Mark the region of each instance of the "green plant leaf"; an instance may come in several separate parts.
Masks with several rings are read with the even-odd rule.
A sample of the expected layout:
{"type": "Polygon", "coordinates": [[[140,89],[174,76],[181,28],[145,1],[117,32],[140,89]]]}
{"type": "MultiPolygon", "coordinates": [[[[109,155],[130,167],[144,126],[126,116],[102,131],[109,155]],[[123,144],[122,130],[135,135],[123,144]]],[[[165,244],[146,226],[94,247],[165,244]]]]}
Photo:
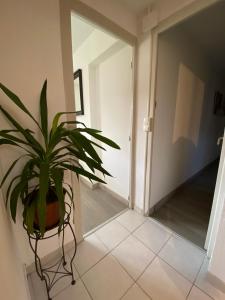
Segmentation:
{"type": "Polygon", "coordinates": [[[120,149],[119,145],[114,142],[110,139],[103,136],[99,134],[97,134],[93,132],[89,131],[88,133],[96,139],[106,144],[111,147],[116,149],[120,149]]]}
{"type": "Polygon", "coordinates": [[[19,197],[22,190],[26,183],[27,182],[21,181],[13,188],[11,195],[10,196],[10,210],[13,221],[16,222],[17,205],[18,203],[19,197]]]}
{"type": "Polygon", "coordinates": [[[26,142],[8,133],[7,133],[0,131],[0,137],[1,137],[17,142],[22,144],[27,145],[29,146],[30,145],[26,142]]]}
{"type": "Polygon", "coordinates": [[[39,186],[39,190],[38,203],[37,203],[39,222],[41,235],[44,236],[45,230],[45,224],[46,218],[45,220],[46,214],[46,198],[48,190],[49,184],[49,164],[44,162],[43,161],[40,165],[40,169],[39,186]]]}
{"type": "Polygon", "coordinates": [[[33,234],[34,230],[34,225],[35,211],[36,211],[38,196],[37,198],[38,192],[36,195],[36,198],[32,200],[32,202],[25,207],[26,212],[25,215],[25,222],[27,226],[27,229],[29,234],[33,234]]]}
{"type": "Polygon", "coordinates": [[[18,144],[10,140],[2,138],[1,140],[0,138],[0,145],[4,145],[9,144],[7,145],[12,145],[20,147],[18,144]]]}
{"type": "MultiPolygon", "coordinates": [[[[66,122],[61,122],[60,124],[61,126],[68,125],[81,125],[85,127],[87,126],[82,122],[78,121],[64,121],[66,122]]],[[[73,111],[72,113],[74,113],[73,111]]]]}
{"type": "Polygon", "coordinates": [[[39,124],[38,123],[28,110],[24,105],[17,95],[16,95],[5,86],[1,83],[0,84],[0,88],[14,103],[15,104],[24,112],[28,115],[30,116],[30,117],[38,126],[39,128],[39,124]]]}
{"type": "Polygon", "coordinates": [[[61,166],[67,169],[72,171],[78,175],[82,175],[86,177],[91,180],[96,180],[94,181],[100,182],[105,184],[106,182],[101,179],[93,174],[81,168],[71,165],[63,163],[61,163],[61,166]]]}
{"type": "Polygon", "coordinates": [[[8,114],[7,111],[5,111],[0,105],[0,109],[13,126],[19,130],[19,131],[25,138],[31,146],[34,151],[38,152],[38,154],[42,155],[44,151],[44,150],[40,144],[27,130],[23,129],[23,127],[19,125],[19,123],[15,121],[15,119],[8,114]]]}
{"type": "Polygon", "coordinates": [[[89,157],[84,154],[83,154],[76,150],[69,147],[68,148],[68,149],[74,156],[80,160],[81,160],[86,163],[89,168],[94,172],[94,169],[96,169],[103,173],[105,175],[112,177],[112,175],[102,167],[100,163],[96,162],[96,161],[89,157]]]}
{"type": "MultiPolygon", "coordinates": [[[[56,129],[57,129],[59,120],[62,115],[72,114],[76,114],[76,112],[59,112],[61,113],[57,113],[54,118],[52,123],[52,127],[51,131],[53,135],[56,129]]],[[[74,122],[76,121],[71,121],[74,122]]],[[[66,123],[65,121],[64,123],[66,123]]]]}
{"type": "Polygon", "coordinates": [[[8,204],[9,198],[11,190],[12,187],[14,182],[17,180],[19,180],[20,177],[21,179],[21,175],[17,175],[19,176],[15,176],[11,181],[9,184],[8,189],[7,187],[6,198],[6,207],[8,204]]]}
{"type": "Polygon", "coordinates": [[[102,163],[101,159],[94,148],[91,144],[89,140],[84,136],[78,132],[73,131],[70,136],[69,136],[75,147],[77,146],[78,148],[79,146],[81,147],[94,159],[99,162],[102,163]]]}
{"type": "Polygon", "coordinates": [[[65,211],[65,204],[64,200],[63,185],[63,170],[58,168],[54,168],[51,173],[54,181],[56,192],[58,199],[59,203],[60,217],[60,222],[59,227],[61,227],[63,223],[64,219],[65,211]]]}
{"type": "Polygon", "coordinates": [[[0,139],[0,146],[3,145],[10,145],[18,147],[24,150],[32,156],[33,154],[32,152],[20,145],[8,139],[0,139]]]}
{"type": "Polygon", "coordinates": [[[96,133],[97,134],[102,132],[103,131],[91,128],[76,128],[77,131],[81,132],[92,133],[96,133]]]}
{"type": "Polygon", "coordinates": [[[48,116],[47,99],[47,80],[45,80],[45,81],[42,88],[40,99],[40,107],[41,123],[41,127],[42,131],[45,141],[46,145],[47,145],[48,139],[48,116]]]}
{"type": "Polygon", "coordinates": [[[5,181],[8,177],[15,166],[19,160],[26,156],[27,155],[23,155],[21,156],[12,163],[5,174],[0,184],[0,187],[1,189],[5,181]]]}

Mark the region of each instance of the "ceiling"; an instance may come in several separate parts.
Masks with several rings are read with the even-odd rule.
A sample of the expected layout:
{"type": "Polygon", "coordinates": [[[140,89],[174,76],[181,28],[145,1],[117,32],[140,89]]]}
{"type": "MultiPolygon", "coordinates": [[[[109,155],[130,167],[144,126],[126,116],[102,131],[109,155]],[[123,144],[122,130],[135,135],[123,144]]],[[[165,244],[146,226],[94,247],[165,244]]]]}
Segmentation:
{"type": "Polygon", "coordinates": [[[95,27],[82,19],[78,16],[76,15],[72,15],[71,17],[72,35],[72,41],[73,49],[76,51],[89,36],[93,31],[94,31],[95,27]],[[76,34],[74,34],[74,30],[77,30],[76,31],[76,34]],[[78,30],[75,29],[79,28],[79,30],[78,30]]]}
{"type": "Polygon", "coordinates": [[[156,2],[153,0],[116,0],[123,4],[130,10],[134,13],[138,15],[139,14],[154,2],[156,2]]]}
{"type": "Polygon", "coordinates": [[[221,69],[225,70],[225,8],[225,1],[220,1],[220,2],[210,7],[190,18],[179,25],[192,37],[194,41],[200,45],[210,57],[221,69]]]}

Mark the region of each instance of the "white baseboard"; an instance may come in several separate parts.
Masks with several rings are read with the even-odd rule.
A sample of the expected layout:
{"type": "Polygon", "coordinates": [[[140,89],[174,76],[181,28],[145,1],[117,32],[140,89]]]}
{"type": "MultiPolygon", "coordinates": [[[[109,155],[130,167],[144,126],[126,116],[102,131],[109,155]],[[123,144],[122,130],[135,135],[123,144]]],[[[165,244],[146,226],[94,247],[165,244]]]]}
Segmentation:
{"type": "Polygon", "coordinates": [[[107,185],[104,185],[99,183],[98,187],[101,189],[105,191],[121,202],[126,205],[130,204],[129,203],[129,201],[120,195],[113,191],[114,190],[109,189],[107,185]]]}
{"type": "Polygon", "coordinates": [[[224,293],[225,293],[225,283],[216,276],[212,274],[212,273],[208,271],[207,276],[208,279],[210,283],[216,287],[224,293]]]}
{"type": "Polygon", "coordinates": [[[87,186],[93,190],[99,187],[99,183],[98,182],[92,183],[90,181],[83,177],[80,177],[81,182],[85,184],[87,186]]]}

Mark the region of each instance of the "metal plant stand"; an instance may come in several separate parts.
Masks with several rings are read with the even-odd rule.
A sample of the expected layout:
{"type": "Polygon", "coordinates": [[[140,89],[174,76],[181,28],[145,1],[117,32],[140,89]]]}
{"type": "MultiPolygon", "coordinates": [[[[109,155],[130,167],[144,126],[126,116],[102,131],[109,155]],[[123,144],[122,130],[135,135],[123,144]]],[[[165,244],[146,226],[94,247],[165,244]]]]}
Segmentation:
{"type": "Polygon", "coordinates": [[[70,222],[72,208],[72,204],[65,203],[66,207],[66,211],[64,221],[62,226],[60,232],[58,231],[58,227],[53,228],[48,230],[43,238],[38,230],[31,234],[28,233],[26,225],[24,223],[24,227],[27,232],[30,246],[34,254],[35,258],[35,265],[36,271],[40,279],[45,282],[47,292],[48,300],[51,300],[50,293],[55,284],[62,278],[67,276],[71,276],[71,284],[74,285],[76,281],[75,280],[73,272],[73,261],[75,257],[77,248],[77,244],[75,234],[70,222]],[[50,266],[44,267],[38,254],[38,247],[40,242],[51,238],[58,235],[62,233],[61,252],[61,256],[57,262],[50,266]],[[73,255],[70,259],[70,261],[66,261],[65,252],[65,230],[67,227],[70,229],[74,240],[74,251],[73,255]]]}

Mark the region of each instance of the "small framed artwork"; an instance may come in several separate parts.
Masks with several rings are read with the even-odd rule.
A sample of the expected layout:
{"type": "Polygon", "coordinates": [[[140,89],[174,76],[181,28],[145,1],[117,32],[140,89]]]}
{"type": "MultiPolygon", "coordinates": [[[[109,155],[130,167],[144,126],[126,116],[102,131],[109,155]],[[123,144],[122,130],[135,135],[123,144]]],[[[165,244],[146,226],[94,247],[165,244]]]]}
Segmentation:
{"type": "Polygon", "coordinates": [[[83,70],[79,69],[78,70],[74,72],[74,87],[75,99],[76,115],[84,115],[84,110],[83,93],[83,86],[82,75],[82,71],[83,70]]]}
{"type": "Polygon", "coordinates": [[[216,91],[214,97],[214,105],[213,110],[214,114],[220,116],[224,116],[225,114],[225,101],[224,97],[222,93],[218,91],[216,91]]]}

